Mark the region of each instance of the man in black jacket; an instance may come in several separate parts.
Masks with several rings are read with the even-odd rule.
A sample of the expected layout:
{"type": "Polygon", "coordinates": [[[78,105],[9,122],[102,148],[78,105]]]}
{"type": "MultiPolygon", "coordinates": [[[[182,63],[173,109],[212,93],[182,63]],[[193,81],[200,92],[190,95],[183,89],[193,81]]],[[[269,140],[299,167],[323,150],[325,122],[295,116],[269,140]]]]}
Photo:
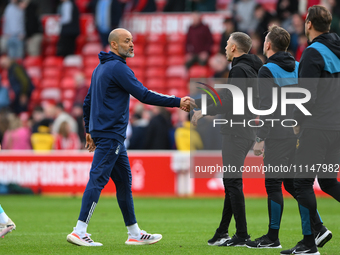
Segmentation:
{"type": "MultiPolygon", "coordinates": [[[[245,125],[222,125],[221,132],[223,136],[222,149],[223,165],[235,167],[237,173],[225,173],[223,180],[225,191],[225,199],[221,222],[213,238],[208,241],[208,245],[237,246],[244,246],[250,238],[247,231],[247,227],[245,209],[241,168],[244,164],[245,157],[253,144],[255,136],[255,128],[245,125]],[[236,226],[236,234],[230,239],[228,234],[228,230],[232,215],[234,215],[236,226]]],[[[251,38],[246,33],[236,32],[231,34],[226,47],[226,54],[228,61],[232,61],[232,68],[229,74],[228,84],[234,85],[241,89],[246,98],[247,95],[247,89],[254,86],[254,82],[258,72],[262,65],[261,61],[257,56],[248,54],[252,44],[251,38]]],[[[234,123],[246,123],[255,117],[246,106],[244,115],[233,115],[233,99],[232,94],[229,90],[225,90],[222,101],[222,105],[216,105],[212,104],[207,107],[207,115],[215,115],[221,113],[225,113],[225,119],[234,123]]],[[[202,111],[195,111],[192,120],[194,125],[197,125],[197,120],[202,118],[202,111]]],[[[200,100],[195,100],[196,105],[200,105],[200,100]]],[[[256,90],[253,94],[257,94],[256,90]]]]}
{"type": "MultiPolygon", "coordinates": [[[[267,63],[259,70],[258,78],[260,101],[260,110],[266,110],[271,108],[274,100],[272,93],[274,87],[278,92],[278,97],[277,108],[272,114],[260,116],[264,124],[257,131],[256,142],[253,149],[256,156],[265,155],[263,159],[264,164],[267,168],[279,166],[285,166],[289,167],[293,166],[295,157],[295,150],[297,139],[291,127],[292,123],[285,121],[285,127],[281,125],[282,121],[293,119],[293,104],[286,105],[286,115],[281,115],[281,88],[297,87],[298,79],[298,63],[290,53],[286,52],[290,42],[290,34],[284,29],[277,26],[271,26],[265,40],[263,50],[263,54],[268,57],[267,63]],[[274,123],[265,120],[270,119],[276,120],[274,123]]],[[[255,240],[247,243],[248,248],[282,248],[279,239],[279,232],[284,203],[282,192],[282,182],[287,191],[296,199],[296,193],[294,189],[293,176],[282,171],[277,173],[269,171],[265,173],[265,185],[268,197],[269,230],[267,234],[255,240]]],[[[320,243],[328,236],[332,234],[323,225],[318,214],[314,221],[321,235],[315,242],[320,243]]],[[[293,98],[292,93],[287,93],[287,98],[293,98]]]]}
{"type": "Polygon", "coordinates": [[[316,227],[312,219],[317,213],[317,208],[313,185],[316,176],[318,176],[318,181],[322,190],[333,197],[340,202],[340,184],[336,179],[339,168],[340,160],[340,107],[339,103],[340,91],[339,83],[340,71],[340,39],[338,35],[329,33],[332,17],[330,13],[325,7],[319,6],[313,6],[309,8],[305,23],[305,33],[311,44],[303,53],[299,67],[299,86],[309,90],[311,94],[311,99],[303,106],[308,110],[311,115],[307,116],[295,107],[294,112],[294,119],[298,122],[298,126],[294,127],[294,131],[298,136],[298,140],[296,152],[296,166],[299,170],[294,181],[294,186],[297,194],[304,238],[293,248],[289,250],[281,251],[281,254],[320,254],[317,249],[313,231],[316,227]]]}

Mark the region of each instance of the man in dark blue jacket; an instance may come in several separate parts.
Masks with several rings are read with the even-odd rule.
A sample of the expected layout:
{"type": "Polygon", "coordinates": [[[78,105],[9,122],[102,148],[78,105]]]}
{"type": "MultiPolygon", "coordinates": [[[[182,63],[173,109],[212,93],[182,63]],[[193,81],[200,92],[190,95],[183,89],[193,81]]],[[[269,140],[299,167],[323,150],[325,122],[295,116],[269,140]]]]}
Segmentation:
{"type": "MultiPolygon", "coordinates": [[[[304,238],[296,246],[289,250],[281,251],[281,254],[311,254],[318,255],[320,254],[316,246],[314,233],[315,225],[312,219],[317,213],[317,207],[316,200],[313,188],[314,181],[316,176],[318,177],[318,182],[322,190],[333,197],[340,202],[340,184],[336,179],[339,168],[340,160],[340,103],[339,105],[340,91],[339,81],[340,73],[340,39],[338,35],[329,33],[332,17],[330,13],[325,7],[319,6],[313,6],[309,8],[305,23],[305,33],[311,45],[303,52],[299,67],[299,86],[309,90],[311,94],[311,99],[303,106],[308,110],[311,115],[307,116],[296,107],[294,111],[294,119],[298,122],[298,126],[294,127],[294,132],[298,135],[298,139],[296,153],[296,166],[299,170],[294,181],[294,186],[297,194],[304,238]]],[[[328,234],[328,239],[332,237],[328,234]]]]}
{"type": "Polygon", "coordinates": [[[111,178],[115,182],[118,203],[128,230],[128,238],[125,243],[129,245],[151,244],[157,242],[163,237],[159,234],[149,234],[139,228],[136,220],[131,189],[132,177],[128,158],[124,143],[129,116],[129,104],[130,94],[142,102],[149,104],[170,107],[181,107],[182,110],[189,111],[190,101],[188,97],[180,98],[159,94],[144,87],[136,78],[133,72],[126,64],[126,58],[134,56],[132,36],[130,32],[124,29],[115,29],[109,34],[110,53],[100,52],[99,57],[100,63],[92,73],[91,84],[83,105],[86,134],[86,147],[90,152],[95,151],[90,174],[90,178],[83,195],[81,210],[77,224],[72,233],[67,236],[67,241],[73,244],[84,246],[101,246],[102,244],[93,241],[87,233],[87,227],[94,210],[98,202],[101,191],[111,178]]]}
{"type": "MultiPolygon", "coordinates": [[[[264,164],[269,170],[269,167],[284,166],[291,167],[294,163],[297,138],[290,126],[294,123],[287,121],[293,119],[293,104],[286,105],[286,115],[281,114],[281,88],[296,87],[298,82],[298,68],[299,64],[287,50],[290,42],[290,34],[284,29],[277,26],[271,26],[265,39],[263,51],[264,55],[268,57],[267,63],[259,70],[258,77],[260,101],[260,110],[266,110],[271,108],[274,100],[272,93],[273,89],[278,90],[278,97],[277,108],[272,114],[260,116],[264,124],[257,131],[256,142],[253,149],[256,156],[264,154],[263,158],[264,164]],[[276,122],[265,121],[270,118],[276,122]],[[280,125],[285,119],[285,126],[280,125]]],[[[247,243],[248,248],[281,248],[279,237],[279,232],[284,203],[282,192],[282,182],[287,191],[296,199],[293,181],[293,174],[283,172],[268,172],[265,173],[265,185],[268,197],[269,230],[267,234],[255,240],[247,243]]],[[[316,242],[321,244],[323,234],[329,231],[323,225],[318,214],[314,220],[317,231],[322,233],[316,242]]],[[[286,97],[290,99],[294,98],[293,93],[287,93],[286,97]]]]}

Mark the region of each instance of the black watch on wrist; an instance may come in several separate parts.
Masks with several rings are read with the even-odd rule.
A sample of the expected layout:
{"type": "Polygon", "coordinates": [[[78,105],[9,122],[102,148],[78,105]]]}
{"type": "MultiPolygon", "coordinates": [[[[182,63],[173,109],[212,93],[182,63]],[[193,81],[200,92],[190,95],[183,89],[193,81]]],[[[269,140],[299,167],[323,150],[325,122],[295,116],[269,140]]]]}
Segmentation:
{"type": "Polygon", "coordinates": [[[255,140],[258,144],[259,143],[261,142],[265,140],[259,137],[256,137],[255,140]]]}

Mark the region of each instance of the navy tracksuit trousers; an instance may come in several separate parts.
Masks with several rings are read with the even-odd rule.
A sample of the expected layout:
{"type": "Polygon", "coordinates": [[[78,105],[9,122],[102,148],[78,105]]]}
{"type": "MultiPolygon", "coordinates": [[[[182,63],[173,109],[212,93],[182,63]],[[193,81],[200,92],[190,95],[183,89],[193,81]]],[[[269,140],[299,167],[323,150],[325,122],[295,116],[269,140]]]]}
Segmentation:
{"type": "Polygon", "coordinates": [[[108,182],[110,177],[115,184],[117,200],[123,216],[124,220],[126,226],[132,225],[136,223],[131,187],[132,179],[131,171],[126,149],[123,143],[118,142],[117,140],[104,138],[93,138],[96,147],[90,172],[90,177],[83,196],[81,209],[79,217],[79,220],[88,224],[98,201],[102,190],[108,182]]]}

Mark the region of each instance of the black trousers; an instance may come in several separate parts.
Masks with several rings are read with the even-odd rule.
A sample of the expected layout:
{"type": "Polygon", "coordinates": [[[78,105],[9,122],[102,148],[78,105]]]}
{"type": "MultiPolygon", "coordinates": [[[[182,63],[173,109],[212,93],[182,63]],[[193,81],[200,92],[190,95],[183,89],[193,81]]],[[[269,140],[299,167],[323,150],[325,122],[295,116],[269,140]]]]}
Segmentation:
{"type": "Polygon", "coordinates": [[[313,218],[317,213],[317,205],[315,195],[313,188],[314,181],[316,176],[318,177],[318,182],[322,190],[340,202],[340,184],[337,180],[337,175],[339,170],[340,158],[340,131],[309,129],[302,129],[299,136],[296,153],[296,163],[297,167],[302,172],[298,171],[294,180],[294,185],[297,196],[302,224],[303,235],[308,236],[313,234],[314,225],[313,218]]]}
{"type": "MultiPolygon", "coordinates": [[[[279,230],[283,211],[284,204],[282,192],[282,182],[286,190],[295,198],[296,198],[294,187],[293,178],[284,178],[283,173],[279,172],[275,173],[266,172],[265,177],[265,183],[266,191],[268,196],[267,201],[268,206],[269,224],[269,229],[279,230]]],[[[295,154],[296,138],[291,138],[289,139],[266,139],[265,144],[265,151],[263,160],[266,167],[267,165],[267,170],[271,166],[281,166],[279,165],[288,166],[294,163],[295,154]]]]}
{"type": "Polygon", "coordinates": [[[76,41],[77,35],[60,35],[59,40],[57,44],[57,56],[61,56],[65,57],[65,56],[74,54],[76,46],[76,41]]]}
{"type": "Polygon", "coordinates": [[[234,167],[237,171],[234,173],[224,173],[223,181],[225,189],[225,197],[223,210],[222,217],[219,228],[218,227],[217,232],[222,233],[227,232],[230,224],[231,219],[233,215],[236,223],[236,234],[240,237],[248,237],[247,228],[247,224],[246,219],[244,195],[243,190],[242,173],[239,171],[244,164],[245,157],[252,146],[253,145],[253,141],[240,137],[233,135],[224,135],[222,143],[222,151],[223,165],[227,167],[229,166],[234,167]]]}
{"type": "MultiPolygon", "coordinates": [[[[282,192],[282,182],[287,192],[289,192],[296,200],[296,193],[294,187],[294,179],[292,178],[295,172],[286,173],[282,171],[276,173],[266,172],[265,177],[265,185],[268,198],[267,198],[269,222],[269,229],[268,234],[274,241],[278,238],[281,220],[284,206],[284,202],[282,192]]],[[[264,164],[269,170],[269,166],[281,166],[293,167],[295,163],[295,153],[297,141],[297,138],[290,138],[286,139],[266,139],[265,143],[264,164]]],[[[322,222],[318,214],[313,218],[314,226],[315,224],[319,230],[321,228],[322,222]]]]}

